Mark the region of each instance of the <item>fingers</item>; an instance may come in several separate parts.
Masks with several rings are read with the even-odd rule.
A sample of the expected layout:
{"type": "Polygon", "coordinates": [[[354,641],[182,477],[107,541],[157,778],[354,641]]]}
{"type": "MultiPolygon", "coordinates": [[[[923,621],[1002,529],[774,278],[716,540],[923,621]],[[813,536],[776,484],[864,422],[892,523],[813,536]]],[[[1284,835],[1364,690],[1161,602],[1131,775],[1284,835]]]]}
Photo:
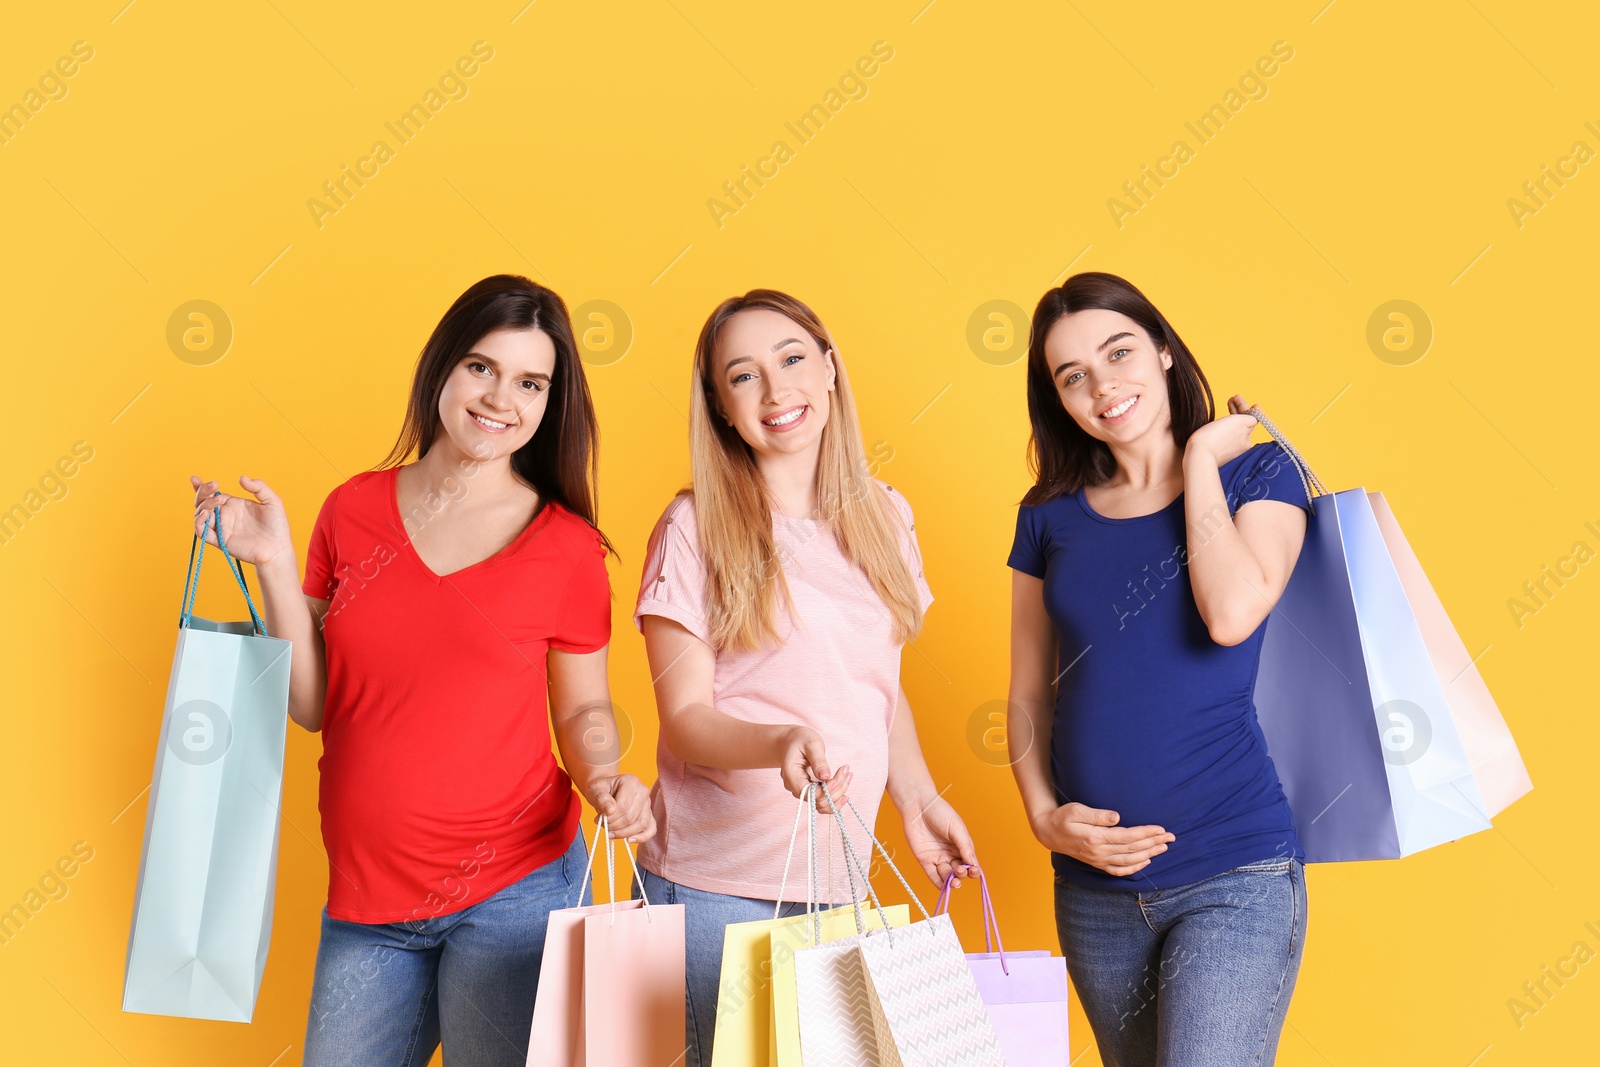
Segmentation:
{"type": "Polygon", "coordinates": [[[213,481],[203,481],[196,476],[190,475],[190,482],[195,491],[194,503],[197,509],[204,505],[206,501],[218,491],[218,484],[213,481]]]}
{"type": "Polygon", "coordinates": [[[1165,842],[1145,848],[1132,850],[1124,853],[1114,855],[1115,862],[1121,865],[1142,864],[1156,856],[1167,851],[1168,847],[1165,842]]]}
{"type": "Polygon", "coordinates": [[[191,480],[197,482],[196,488],[195,507],[197,517],[202,513],[209,515],[211,510],[222,505],[229,499],[226,494],[221,493],[216,482],[200,482],[196,479],[191,480]]]}
{"type": "Polygon", "coordinates": [[[842,810],[848,798],[848,792],[853,779],[853,771],[846,765],[839,768],[827,782],[827,792],[818,788],[816,805],[819,814],[832,815],[842,810]]]}
{"type": "Polygon", "coordinates": [[[1130,866],[1111,865],[1105,866],[1101,869],[1114,876],[1121,877],[1127,877],[1142,871],[1145,867],[1149,865],[1149,860],[1130,866]]]}
{"type": "Polygon", "coordinates": [[[603,779],[594,783],[592,787],[594,794],[593,802],[598,815],[605,816],[609,820],[619,809],[613,794],[612,785],[610,780],[603,779]]]}
{"type": "Polygon", "coordinates": [[[655,827],[648,791],[640,780],[630,774],[598,781],[592,784],[593,800],[598,816],[604,818],[610,836],[636,843],[654,835],[655,827]]]}
{"type": "Polygon", "coordinates": [[[1114,876],[1124,877],[1141,871],[1157,856],[1169,850],[1167,841],[1172,835],[1165,835],[1157,839],[1147,839],[1144,844],[1133,846],[1123,846],[1115,850],[1103,848],[1095,864],[1114,876]]]}
{"type": "Polygon", "coordinates": [[[833,774],[828,765],[824,745],[820,737],[814,736],[805,740],[801,746],[801,755],[814,780],[831,781],[833,774]]]}
{"type": "Polygon", "coordinates": [[[1120,821],[1120,814],[1114,810],[1093,808],[1077,802],[1072,802],[1063,806],[1063,813],[1070,821],[1085,822],[1100,826],[1115,827],[1120,821]]]}
{"type": "Polygon", "coordinates": [[[1175,836],[1156,827],[1129,828],[1113,827],[1092,832],[1092,839],[1119,852],[1145,848],[1175,840],[1175,836]]]}
{"type": "Polygon", "coordinates": [[[632,843],[637,843],[654,835],[655,827],[653,816],[647,803],[620,805],[616,814],[608,817],[607,824],[613,837],[620,837],[632,843]]]}
{"type": "Polygon", "coordinates": [[[976,867],[978,863],[975,850],[975,845],[963,823],[958,818],[951,828],[951,842],[955,847],[962,862],[957,865],[959,876],[964,877],[968,876],[971,868],[976,867]]]}
{"type": "Polygon", "coordinates": [[[239,480],[240,485],[255,496],[259,501],[265,504],[270,504],[278,502],[277,494],[262,480],[248,476],[241,476],[239,480]]]}
{"type": "Polygon", "coordinates": [[[214,525],[215,521],[214,512],[219,505],[207,504],[196,508],[193,519],[195,535],[201,537],[206,544],[213,546],[218,544],[214,525]]]}

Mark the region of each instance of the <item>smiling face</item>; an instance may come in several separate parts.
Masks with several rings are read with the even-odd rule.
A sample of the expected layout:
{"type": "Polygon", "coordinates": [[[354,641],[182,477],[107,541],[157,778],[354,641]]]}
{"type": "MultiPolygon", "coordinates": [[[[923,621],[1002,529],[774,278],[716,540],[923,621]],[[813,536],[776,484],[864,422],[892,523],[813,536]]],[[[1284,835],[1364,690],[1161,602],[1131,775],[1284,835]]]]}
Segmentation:
{"type": "Polygon", "coordinates": [[[1061,316],[1051,328],[1044,342],[1045,361],[1063,407],[1087,434],[1110,443],[1126,443],[1153,429],[1165,430],[1171,422],[1166,370],[1174,363],[1170,353],[1158,347],[1138,323],[1119,312],[1103,309],[1090,309],[1061,316]]]}
{"type": "Polygon", "coordinates": [[[484,462],[509,456],[532,439],[545,412],[556,359],[555,344],[543,330],[498,329],[482,337],[452,370],[445,381],[439,398],[440,436],[446,436],[463,453],[484,462]]]}
{"type": "Polygon", "coordinates": [[[836,375],[833,362],[806,330],[782,313],[766,309],[750,309],[732,316],[721,329],[711,363],[718,416],[731,423],[745,442],[758,454],[794,454],[817,448],[828,419],[836,375]]]}

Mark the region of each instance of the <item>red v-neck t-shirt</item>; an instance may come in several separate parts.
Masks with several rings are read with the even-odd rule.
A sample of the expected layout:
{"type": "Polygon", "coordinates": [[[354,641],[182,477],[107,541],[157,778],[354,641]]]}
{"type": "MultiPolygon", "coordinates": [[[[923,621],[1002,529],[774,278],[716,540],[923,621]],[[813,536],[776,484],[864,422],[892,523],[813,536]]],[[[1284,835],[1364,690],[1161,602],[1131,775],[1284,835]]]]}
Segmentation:
{"type": "MultiPolygon", "coordinates": [[[[602,542],[595,528],[558,504],[548,501],[512,543],[485,561],[441,577],[425,566],[405,532],[396,495],[397,469],[359,474],[331,492],[318,515],[307,556],[304,594],[331,600],[323,625],[327,670],[319,806],[330,867],[328,914],[337,919],[370,924],[425,919],[467,908],[560,856],[570,844],[580,820],[580,801],[553,753],[547,706],[546,650],[586,653],[605,647],[610,637],[610,591],[602,542]]],[[[414,519],[425,522],[445,504],[439,499],[420,505],[414,519]]]]}

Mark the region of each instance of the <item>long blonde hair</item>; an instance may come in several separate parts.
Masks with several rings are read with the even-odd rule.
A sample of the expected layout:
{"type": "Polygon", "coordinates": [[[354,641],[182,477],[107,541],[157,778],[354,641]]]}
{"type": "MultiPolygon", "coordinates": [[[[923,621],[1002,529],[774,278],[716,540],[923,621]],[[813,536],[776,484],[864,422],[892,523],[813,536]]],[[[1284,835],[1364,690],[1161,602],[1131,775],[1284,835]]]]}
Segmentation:
{"type": "Polygon", "coordinates": [[[714,647],[754,651],[776,636],[777,589],[793,610],[771,519],[772,498],[747,442],[718,415],[713,361],[718,335],[728,321],[743,310],[766,309],[784,315],[807,332],[832,363],[836,376],[828,421],[823,429],[817,473],[817,516],[828,525],[846,558],[860,567],[893,618],[898,639],[904,643],[918,634],[923,618],[916,585],[898,543],[904,523],[869,472],[857,415],[844,366],[828,331],[810,308],[790,295],[774,290],[756,289],[724,301],[708,318],[697,341],[691,390],[690,445],[694,505],[707,578],[707,609],[714,647]]]}

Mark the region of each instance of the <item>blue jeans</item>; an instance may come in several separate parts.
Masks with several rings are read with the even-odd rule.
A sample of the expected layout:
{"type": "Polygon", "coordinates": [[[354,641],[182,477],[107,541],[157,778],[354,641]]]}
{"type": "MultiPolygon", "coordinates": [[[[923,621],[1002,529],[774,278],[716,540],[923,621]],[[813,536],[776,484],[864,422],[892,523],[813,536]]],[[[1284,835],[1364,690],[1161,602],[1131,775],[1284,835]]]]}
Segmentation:
{"type": "MultiPolygon", "coordinates": [[[[685,904],[686,978],[686,1054],[681,1063],[682,1067],[710,1067],[718,1003],[725,926],[732,924],[773,918],[775,902],[702,891],[668,881],[646,870],[644,874],[645,892],[652,903],[685,904]]],[[[779,917],[799,916],[805,912],[804,902],[783,903],[779,917]]],[[[762,987],[755,995],[770,997],[770,990],[762,987]]],[[[636,883],[633,896],[639,897],[636,883]]]]}
{"type": "Polygon", "coordinates": [[[580,831],[565,854],[483,900],[460,911],[421,920],[384,924],[353,923],[330,918],[324,909],[306,1039],[305,1067],[423,1067],[443,1040],[445,1064],[473,1067],[524,1067],[549,911],[592,902],[592,892],[577,900],[588,857],[580,831]]]}
{"type": "Polygon", "coordinates": [[[1062,949],[1106,1067],[1241,1067],[1272,1063],[1302,958],[1306,933],[1307,902],[1303,864],[1295,859],[1276,858],[1240,867],[1200,881],[1151,894],[1082,888],[1056,877],[1056,920],[1062,949]]]}

